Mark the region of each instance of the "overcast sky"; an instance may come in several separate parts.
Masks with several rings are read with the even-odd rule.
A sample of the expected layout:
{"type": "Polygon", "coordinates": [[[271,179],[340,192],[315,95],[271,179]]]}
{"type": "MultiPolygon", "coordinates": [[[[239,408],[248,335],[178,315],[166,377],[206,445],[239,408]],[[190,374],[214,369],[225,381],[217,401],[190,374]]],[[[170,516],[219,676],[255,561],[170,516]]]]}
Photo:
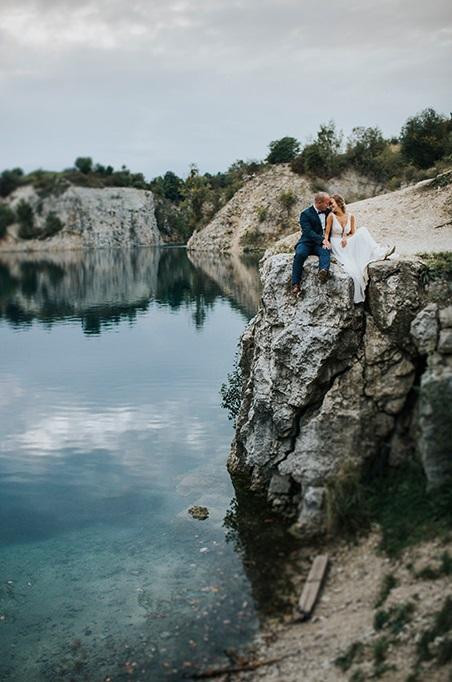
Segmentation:
{"type": "Polygon", "coordinates": [[[317,131],[319,124],[332,118],[347,135],[354,125],[379,125],[387,135],[397,134],[406,117],[430,105],[446,115],[451,110],[452,0],[282,0],[0,0],[0,168],[20,166],[27,170],[39,167],[58,170],[70,166],[78,155],[90,155],[96,161],[118,167],[123,164],[149,178],[170,169],[185,176],[192,161],[204,172],[224,170],[236,159],[264,158],[270,141],[289,134],[304,142],[317,131]]]}

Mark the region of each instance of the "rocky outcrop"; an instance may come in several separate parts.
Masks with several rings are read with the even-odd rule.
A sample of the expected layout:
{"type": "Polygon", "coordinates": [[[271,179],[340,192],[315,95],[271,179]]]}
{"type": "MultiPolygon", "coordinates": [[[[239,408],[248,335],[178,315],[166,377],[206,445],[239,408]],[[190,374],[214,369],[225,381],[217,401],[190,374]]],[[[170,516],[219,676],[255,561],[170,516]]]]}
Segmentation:
{"type": "Polygon", "coordinates": [[[18,225],[9,226],[9,236],[0,243],[0,250],[31,250],[106,247],[127,247],[159,244],[161,240],[155,216],[153,192],[132,188],[91,188],[70,186],[61,193],[52,193],[41,197],[35,188],[29,185],[21,188],[10,196],[8,203],[14,210],[22,199],[28,202],[33,210],[33,230],[36,234],[36,238],[28,239],[20,239],[18,225]],[[52,213],[61,221],[62,229],[52,237],[45,238],[46,219],[52,213]]]}
{"type": "MultiPolygon", "coordinates": [[[[298,229],[298,218],[300,211],[312,202],[313,191],[310,180],[293,172],[288,164],[279,164],[270,167],[264,172],[249,180],[215,216],[209,224],[193,234],[188,243],[188,249],[193,251],[236,252],[262,249],[272,244],[285,235],[289,235],[298,229]]],[[[340,177],[324,181],[323,188],[328,191],[341,193],[348,197],[365,196],[372,196],[383,189],[376,183],[372,182],[353,171],[349,171],[340,177]]]]}
{"type": "Polygon", "coordinates": [[[274,507],[298,516],[297,523],[304,533],[317,533],[322,529],[329,482],[345,468],[364,469],[398,462],[418,452],[422,458],[430,485],[438,485],[451,475],[451,456],[452,429],[447,414],[452,396],[451,311],[446,305],[452,298],[447,282],[437,297],[441,302],[431,305],[432,291],[423,284],[424,265],[415,258],[377,262],[369,266],[369,283],[365,305],[354,306],[352,282],[339,267],[333,266],[331,279],[323,286],[318,282],[315,263],[308,261],[301,299],[294,299],[289,290],[292,255],[279,254],[266,258],[262,270],[263,285],[262,306],[242,336],[241,370],[244,380],[242,401],[229,462],[231,475],[245,477],[254,490],[265,491],[274,507]]]}
{"type": "Polygon", "coordinates": [[[452,478],[452,440],[451,417],[452,393],[452,304],[442,309],[436,302],[427,306],[416,316],[411,325],[411,335],[420,353],[427,358],[427,367],[421,378],[419,390],[418,420],[419,424],[419,450],[428,480],[431,486],[437,486],[452,478]]]}

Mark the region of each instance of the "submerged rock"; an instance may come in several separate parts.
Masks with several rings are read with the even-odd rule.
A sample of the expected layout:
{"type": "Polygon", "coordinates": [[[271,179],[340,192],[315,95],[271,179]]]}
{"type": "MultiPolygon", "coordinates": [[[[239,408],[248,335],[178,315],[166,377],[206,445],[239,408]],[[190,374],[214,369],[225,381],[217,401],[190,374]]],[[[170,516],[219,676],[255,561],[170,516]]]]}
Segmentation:
{"type": "Polygon", "coordinates": [[[242,336],[241,366],[244,382],[241,406],[228,466],[233,477],[244,477],[252,489],[264,492],[275,507],[297,516],[297,524],[304,534],[316,534],[324,528],[329,483],[345,469],[355,468],[357,473],[374,466],[380,467],[417,455],[421,456],[430,485],[437,485],[452,475],[450,447],[452,440],[451,420],[447,417],[452,396],[452,365],[448,341],[450,316],[443,304],[432,304],[422,280],[423,265],[416,259],[393,260],[374,263],[368,268],[370,278],[365,306],[354,306],[352,282],[338,266],[332,266],[332,277],[324,286],[318,282],[315,260],[308,259],[300,300],[291,295],[289,286],[292,255],[278,254],[265,259],[262,270],[263,288],[262,306],[242,336]],[[438,336],[438,319],[442,321],[438,336]]]}
{"type": "Polygon", "coordinates": [[[199,506],[195,505],[188,509],[188,513],[195,519],[200,520],[204,520],[208,518],[209,516],[209,511],[207,507],[199,506]]]}

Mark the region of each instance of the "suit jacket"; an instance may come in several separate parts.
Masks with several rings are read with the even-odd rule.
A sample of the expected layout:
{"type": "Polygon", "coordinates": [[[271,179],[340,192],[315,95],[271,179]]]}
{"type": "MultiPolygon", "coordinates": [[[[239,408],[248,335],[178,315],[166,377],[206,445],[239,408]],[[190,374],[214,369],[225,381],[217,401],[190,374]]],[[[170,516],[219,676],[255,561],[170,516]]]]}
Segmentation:
{"type": "MultiPolygon", "coordinates": [[[[302,233],[299,242],[308,242],[316,244],[320,246],[322,244],[324,237],[324,233],[321,221],[317,212],[312,205],[301,212],[299,221],[300,223],[302,233]]],[[[330,211],[328,209],[325,213],[325,220],[330,211]]]]}

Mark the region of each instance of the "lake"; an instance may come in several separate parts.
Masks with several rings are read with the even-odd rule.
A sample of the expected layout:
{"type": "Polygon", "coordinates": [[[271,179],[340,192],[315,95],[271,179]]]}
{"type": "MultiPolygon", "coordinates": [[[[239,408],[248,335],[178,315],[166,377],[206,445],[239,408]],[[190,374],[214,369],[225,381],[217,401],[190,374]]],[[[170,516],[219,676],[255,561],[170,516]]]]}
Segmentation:
{"type": "Polygon", "coordinates": [[[233,366],[239,336],[259,305],[260,289],[256,260],[187,253],[182,247],[127,250],[0,255],[0,679],[5,680],[180,680],[192,671],[225,659],[224,652],[250,641],[266,614],[279,604],[280,563],[286,559],[286,548],[277,544],[280,533],[270,516],[254,502],[237,504],[225,464],[234,431],[218,391],[233,366]],[[187,513],[192,505],[207,506],[210,518],[200,522],[187,513]],[[266,517],[265,532],[257,524],[261,513],[266,517]],[[267,552],[271,542],[273,558],[267,552]]]}

